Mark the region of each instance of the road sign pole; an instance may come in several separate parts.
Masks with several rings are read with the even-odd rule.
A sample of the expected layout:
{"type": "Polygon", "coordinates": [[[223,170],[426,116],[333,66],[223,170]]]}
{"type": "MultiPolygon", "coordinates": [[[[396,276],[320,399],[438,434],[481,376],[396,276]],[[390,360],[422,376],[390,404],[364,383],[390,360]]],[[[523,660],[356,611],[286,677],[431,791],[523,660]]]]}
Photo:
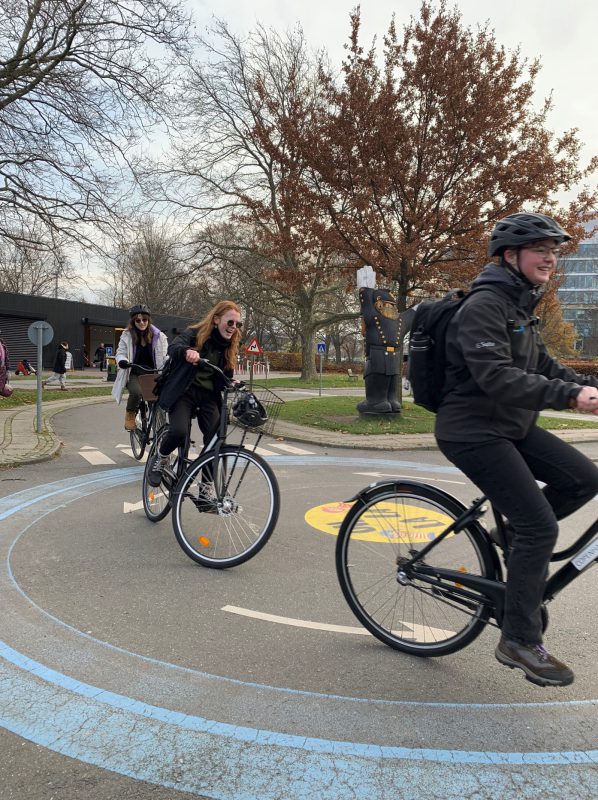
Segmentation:
{"type": "Polygon", "coordinates": [[[36,403],[37,409],[36,428],[38,435],[42,430],[42,370],[43,348],[43,329],[40,327],[36,329],[37,339],[37,394],[36,403]]]}
{"type": "Polygon", "coordinates": [[[319,395],[321,398],[322,394],[322,373],[323,355],[321,351],[319,354],[319,370],[320,374],[319,389],[319,395]]]}

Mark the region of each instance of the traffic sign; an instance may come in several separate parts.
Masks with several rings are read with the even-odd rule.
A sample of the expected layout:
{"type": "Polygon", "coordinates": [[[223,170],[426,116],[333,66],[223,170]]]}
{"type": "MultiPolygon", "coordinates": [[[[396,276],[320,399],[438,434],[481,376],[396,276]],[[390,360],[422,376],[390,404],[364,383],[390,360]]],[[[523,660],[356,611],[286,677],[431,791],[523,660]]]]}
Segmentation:
{"type": "Polygon", "coordinates": [[[47,322],[42,320],[34,322],[28,327],[28,339],[34,344],[38,344],[41,330],[41,342],[44,347],[52,341],[54,334],[52,326],[47,322]]]}
{"type": "Polygon", "coordinates": [[[244,347],[245,352],[249,354],[258,355],[262,354],[262,351],[260,347],[258,342],[257,337],[253,337],[249,344],[244,347]]]}
{"type": "Polygon", "coordinates": [[[317,353],[320,354],[325,354],[326,352],[326,343],[324,342],[317,342],[317,353]]]}

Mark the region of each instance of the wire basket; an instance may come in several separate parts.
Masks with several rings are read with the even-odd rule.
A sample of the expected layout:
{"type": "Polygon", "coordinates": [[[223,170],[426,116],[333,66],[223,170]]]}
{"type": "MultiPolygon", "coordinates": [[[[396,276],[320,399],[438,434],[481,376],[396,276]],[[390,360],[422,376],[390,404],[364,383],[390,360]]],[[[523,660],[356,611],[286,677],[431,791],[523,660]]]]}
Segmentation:
{"type": "Polygon", "coordinates": [[[249,425],[245,424],[235,417],[232,410],[241,392],[237,392],[229,397],[229,418],[231,425],[237,427],[242,430],[258,435],[265,434],[273,434],[277,419],[284,400],[266,387],[253,385],[250,393],[254,395],[266,411],[267,415],[267,419],[262,424],[254,425],[249,425]]]}

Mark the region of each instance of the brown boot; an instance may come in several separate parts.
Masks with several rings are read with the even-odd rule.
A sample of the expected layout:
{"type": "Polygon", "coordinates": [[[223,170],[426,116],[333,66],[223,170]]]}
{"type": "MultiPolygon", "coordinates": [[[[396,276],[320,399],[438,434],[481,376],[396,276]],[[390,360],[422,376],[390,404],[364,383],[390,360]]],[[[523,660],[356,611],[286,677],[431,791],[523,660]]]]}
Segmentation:
{"type": "Polygon", "coordinates": [[[136,411],[126,411],[125,416],[125,424],[124,426],[126,431],[131,431],[135,430],[136,426],[136,411]]]}
{"type": "Polygon", "coordinates": [[[571,684],[574,679],[574,674],[568,666],[548,653],[542,645],[523,644],[502,636],[495,651],[496,658],[499,662],[511,668],[518,668],[523,671],[528,681],[541,686],[565,686],[571,684]]]}

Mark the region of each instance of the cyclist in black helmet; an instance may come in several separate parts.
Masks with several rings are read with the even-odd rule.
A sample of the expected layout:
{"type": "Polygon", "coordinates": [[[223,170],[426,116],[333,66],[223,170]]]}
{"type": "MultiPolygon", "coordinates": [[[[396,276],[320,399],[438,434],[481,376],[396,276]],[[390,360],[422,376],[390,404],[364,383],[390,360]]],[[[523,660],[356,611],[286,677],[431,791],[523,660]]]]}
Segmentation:
{"type": "Polygon", "coordinates": [[[538,213],[515,213],[497,222],[490,238],[489,255],[499,261],[487,265],[471,286],[485,289],[471,294],[451,322],[446,336],[447,385],[455,385],[445,396],[437,414],[435,432],[439,448],[490,500],[507,519],[508,553],[505,618],[495,656],[501,663],[522,669],[529,680],[539,685],[565,686],[573,681],[573,671],[543,648],[541,602],[550,559],[558,534],[558,521],[581,507],[598,493],[598,468],[578,450],[536,424],[541,409],[574,409],[598,415],[598,379],[578,374],[551,357],[544,346],[533,310],[555,271],[560,245],[571,238],[557,221],[538,213]]]}
{"type": "Polygon", "coordinates": [[[157,370],[162,368],[167,357],[168,341],[166,335],[152,323],[150,308],[143,304],[138,304],[129,309],[129,324],[120,337],[116,353],[116,360],[118,368],[112,394],[116,402],[120,404],[124,389],[128,389],[128,394],[125,415],[125,430],[130,431],[135,429],[137,411],[143,397],[138,377],[146,372],[138,367],[157,370]],[[140,366],[129,367],[130,362],[140,366]]]}

